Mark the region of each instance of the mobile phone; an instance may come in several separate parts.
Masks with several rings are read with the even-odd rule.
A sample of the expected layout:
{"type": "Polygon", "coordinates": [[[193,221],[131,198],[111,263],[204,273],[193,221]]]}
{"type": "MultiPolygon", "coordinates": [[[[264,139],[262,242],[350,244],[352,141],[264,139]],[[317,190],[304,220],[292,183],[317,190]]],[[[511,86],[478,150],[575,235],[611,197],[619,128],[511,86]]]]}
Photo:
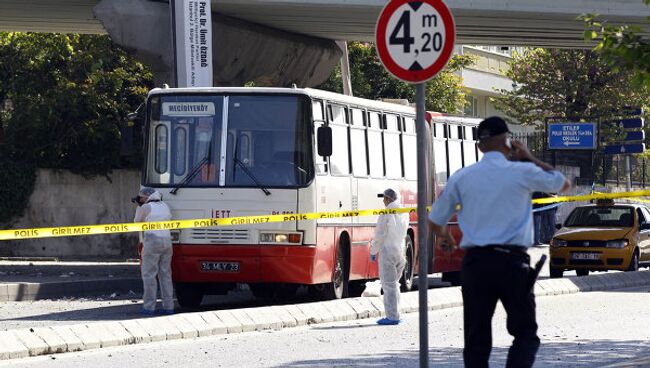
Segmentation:
{"type": "Polygon", "coordinates": [[[505,143],[508,148],[508,149],[512,150],[513,149],[512,146],[510,138],[506,138],[506,142],[505,143]]]}

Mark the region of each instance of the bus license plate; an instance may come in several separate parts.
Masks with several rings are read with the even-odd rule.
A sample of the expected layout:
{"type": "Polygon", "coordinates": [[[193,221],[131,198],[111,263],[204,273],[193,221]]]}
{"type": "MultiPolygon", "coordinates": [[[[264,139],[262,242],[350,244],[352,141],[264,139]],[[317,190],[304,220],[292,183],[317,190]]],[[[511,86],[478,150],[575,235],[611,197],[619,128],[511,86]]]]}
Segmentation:
{"type": "Polygon", "coordinates": [[[577,260],[596,260],[600,259],[600,253],[572,253],[572,259],[577,260]]]}
{"type": "Polygon", "coordinates": [[[240,262],[202,262],[201,267],[202,271],[207,272],[239,272],[240,268],[240,262]]]}

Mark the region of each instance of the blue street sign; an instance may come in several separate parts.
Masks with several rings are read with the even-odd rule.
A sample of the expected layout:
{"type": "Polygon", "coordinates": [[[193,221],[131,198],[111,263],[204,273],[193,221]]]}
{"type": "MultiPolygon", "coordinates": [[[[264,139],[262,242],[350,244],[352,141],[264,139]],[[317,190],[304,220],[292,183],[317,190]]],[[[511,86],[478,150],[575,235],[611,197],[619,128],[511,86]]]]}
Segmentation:
{"type": "Polygon", "coordinates": [[[548,149],[596,149],[596,123],[548,123],[548,149]]]}
{"type": "Polygon", "coordinates": [[[632,118],[617,120],[612,121],[611,123],[621,126],[621,125],[626,129],[638,128],[642,128],[644,124],[644,119],[639,117],[640,118],[632,118]]]}
{"type": "Polygon", "coordinates": [[[622,144],[605,146],[603,149],[603,154],[620,154],[643,153],[645,150],[645,143],[640,143],[638,144],[622,144]]]}
{"type": "Polygon", "coordinates": [[[645,137],[644,131],[628,131],[624,140],[625,142],[638,141],[642,141],[646,138],[645,137]]]}

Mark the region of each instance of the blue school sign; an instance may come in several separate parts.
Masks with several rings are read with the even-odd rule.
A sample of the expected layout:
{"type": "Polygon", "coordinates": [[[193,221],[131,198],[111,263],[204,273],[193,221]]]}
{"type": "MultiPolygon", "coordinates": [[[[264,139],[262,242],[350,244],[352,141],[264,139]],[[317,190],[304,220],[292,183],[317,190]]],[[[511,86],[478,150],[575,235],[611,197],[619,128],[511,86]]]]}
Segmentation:
{"type": "Polygon", "coordinates": [[[565,149],[572,150],[577,149],[592,150],[597,147],[596,130],[596,123],[548,123],[548,149],[565,149]]]}

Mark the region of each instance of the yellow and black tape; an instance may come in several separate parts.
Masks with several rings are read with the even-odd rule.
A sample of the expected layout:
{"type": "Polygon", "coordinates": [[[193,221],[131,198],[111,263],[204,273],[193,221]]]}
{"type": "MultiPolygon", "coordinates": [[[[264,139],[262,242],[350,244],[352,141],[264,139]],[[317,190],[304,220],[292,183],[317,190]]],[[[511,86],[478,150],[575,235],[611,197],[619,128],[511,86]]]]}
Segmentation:
{"type": "MultiPolygon", "coordinates": [[[[407,207],[396,209],[376,209],[351,211],[319,212],[298,214],[265,215],[223,218],[212,218],[133,223],[116,223],[112,224],[18,229],[0,230],[0,241],[7,240],[94,235],[145,231],[152,230],[171,230],[195,228],[252,225],[282,222],[368,216],[374,216],[384,214],[408,213],[416,211],[418,207],[407,207]]],[[[612,193],[595,193],[591,194],[534,199],[532,203],[541,204],[546,204],[576,201],[585,201],[596,199],[632,198],[650,196],[650,190],[641,190],[637,191],[612,193]]],[[[640,201],[644,200],[634,199],[640,201]]]]}
{"type": "Polygon", "coordinates": [[[59,227],[5,230],[0,230],[0,241],[5,240],[39,238],[71,236],[79,236],[146,231],[151,230],[169,230],[226,226],[254,225],[268,223],[350,217],[367,216],[374,216],[384,214],[408,213],[415,210],[415,208],[384,209],[326,212],[298,214],[267,215],[223,218],[212,218],[133,223],[120,223],[100,225],[71,226],[59,227]]]}

